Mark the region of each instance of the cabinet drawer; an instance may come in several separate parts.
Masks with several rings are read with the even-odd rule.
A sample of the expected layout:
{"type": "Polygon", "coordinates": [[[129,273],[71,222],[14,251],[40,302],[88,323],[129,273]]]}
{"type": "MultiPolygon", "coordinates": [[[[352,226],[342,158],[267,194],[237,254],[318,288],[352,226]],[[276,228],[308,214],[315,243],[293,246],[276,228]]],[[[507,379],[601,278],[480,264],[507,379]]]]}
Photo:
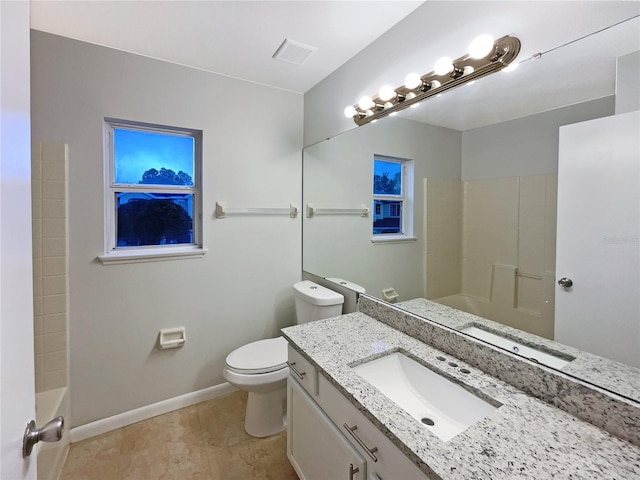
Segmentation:
{"type": "Polygon", "coordinates": [[[317,371],[315,367],[290,345],[288,345],[288,360],[290,375],[298,381],[304,388],[307,392],[314,396],[316,396],[318,392],[318,380],[317,371]]]}
{"type": "Polygon", "coordinates": [[[352,442],[367,460],[368,472],[371,477],[386,480],[400,479],[405,480],[424,480],[428,478],[388,439],[322,375],[318,375],[318,383],[319,391],[317,402],[335,424],[352,442]]]}

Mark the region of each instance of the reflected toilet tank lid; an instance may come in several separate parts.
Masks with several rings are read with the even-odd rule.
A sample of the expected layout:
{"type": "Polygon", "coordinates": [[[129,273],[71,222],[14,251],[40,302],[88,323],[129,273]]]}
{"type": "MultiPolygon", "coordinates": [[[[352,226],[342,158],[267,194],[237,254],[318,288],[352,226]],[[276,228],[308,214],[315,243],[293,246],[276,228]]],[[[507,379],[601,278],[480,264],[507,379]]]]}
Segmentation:
{"type": "Polygon", "coordinates": [[[326,279],[339,285],[343,286],[359,293],[366,293],[366,289],[362,286],[352,282],[345,280],[341,278],[333,277],[328,277],[326,279]]]}
{"type": "Polygon", "coordinates": [[[344,299],[343,295],[308,280],[304,280],[296,283],[294,285],[295,294],[300,297],[306,302],[313,305],[323,306],[344,304],[344,299]]]}

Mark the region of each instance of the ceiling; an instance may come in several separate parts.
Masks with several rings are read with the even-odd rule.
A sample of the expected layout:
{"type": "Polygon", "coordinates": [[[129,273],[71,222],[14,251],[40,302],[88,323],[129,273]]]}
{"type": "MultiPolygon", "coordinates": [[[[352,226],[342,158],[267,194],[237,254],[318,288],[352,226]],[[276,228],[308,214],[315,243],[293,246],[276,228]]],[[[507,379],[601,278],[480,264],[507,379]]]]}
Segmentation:
{"type": "Polygon", "coordinates": [[[31,28],[122,50],[301,93],[306,92],[423,3],[419,1],[398,0],[386,1],[190,1],[183,0],[165,1],[114,1],[94,0],[74,1],[36,0],[31,2],[31,28]],[[318,49],[301,66],[273,59],[273,55],[286,38],[318,49]]]}
{"type": "Polygon", "coordinates": [[[333,72],[339,70],[326,87],[340,104],[339,108],[329,105],[327,115],[341,114],[345,105],[356,102],[360,96],[374,94],[383,83],[399,86],[408,72],[427,73],[433,61],[445,53],[455,58],[464,54],[471,38],[480,33],[516,35],[522,41],[522,51],[516,60],[521,66],[514,72],[496,74],[423,103],[419,108],[402,111],[401,116],[462,131],[614,94],[616,56],[640,50],[640,1],[483,1],[325,0],[259,1],[243,0],[191,1],[85,0],[79,1],[31,0],[31,26],[35,29],[300,93],[306,93],[333,72]],[[275,60],[272,56],[286,38],[318,49],[301,65],[275,60]],[[634,19],[612,28],[607,28],[630,17],[634,19]],[[531,58],[538,52],[544,53],[538,61],[531,58]],[[402,28],[392,28],[402,20],[402,28]]]}

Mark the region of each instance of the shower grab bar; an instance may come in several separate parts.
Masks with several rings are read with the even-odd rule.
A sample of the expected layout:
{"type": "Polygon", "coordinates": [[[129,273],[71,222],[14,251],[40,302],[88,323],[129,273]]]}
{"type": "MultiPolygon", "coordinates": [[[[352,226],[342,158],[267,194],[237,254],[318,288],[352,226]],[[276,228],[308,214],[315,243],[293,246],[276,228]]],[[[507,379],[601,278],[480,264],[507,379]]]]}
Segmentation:
{"type": "Polygon", "coordinates": [[[215,213],[215,217],[221,219],[226,218],[227,215],[288,215],[292,218],[296,218],[298,214],[298,208],[294,203],[290,203],[289,207],[277,208],[227,208],[226,203],[224,202],[216,202],[215,213]]]}
{"type": "Polygon", "coordinates": [[[533,279],[538,280],[542,280],[542,276],[540,275],[530,274],[522,272],[520,272],[516,270],[516,276],[520,277],[533,279]]]}
{"type": "Polygon", "coordinates": [[[306,214],[307,218],[311,218],[317,215],[358,215],[362,217],[367,217],[370,211],[370,209],[363,205],[359,208],[318,208],[311,204],[306,204],[306,214]]]}

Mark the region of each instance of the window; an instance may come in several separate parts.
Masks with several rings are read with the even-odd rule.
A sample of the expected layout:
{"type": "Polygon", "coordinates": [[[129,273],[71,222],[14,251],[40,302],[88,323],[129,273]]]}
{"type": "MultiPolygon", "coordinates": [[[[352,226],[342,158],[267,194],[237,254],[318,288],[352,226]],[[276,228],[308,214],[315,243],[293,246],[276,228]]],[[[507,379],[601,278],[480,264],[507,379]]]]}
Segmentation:
{"type": "Polygon", "coordinates": [[[136,254],[141,256],[175,252],[179,249],[201,249],[201,186],[200,173],[201,167],[202,135],[200,131],[106,119],[107,166],[108,170],[106,192],[106,258],[111,254],[136,254]]]}
{"type": "Polygon", "coordinates": [[[390,157],[374,156],[374,165],[373,187],[374,207],[373,229],[374,241],[385,238],[396,240],[408,238],[412,235],[412,201],[413,193],[412,178],[413,162],[409,160],[390,157]]]}

